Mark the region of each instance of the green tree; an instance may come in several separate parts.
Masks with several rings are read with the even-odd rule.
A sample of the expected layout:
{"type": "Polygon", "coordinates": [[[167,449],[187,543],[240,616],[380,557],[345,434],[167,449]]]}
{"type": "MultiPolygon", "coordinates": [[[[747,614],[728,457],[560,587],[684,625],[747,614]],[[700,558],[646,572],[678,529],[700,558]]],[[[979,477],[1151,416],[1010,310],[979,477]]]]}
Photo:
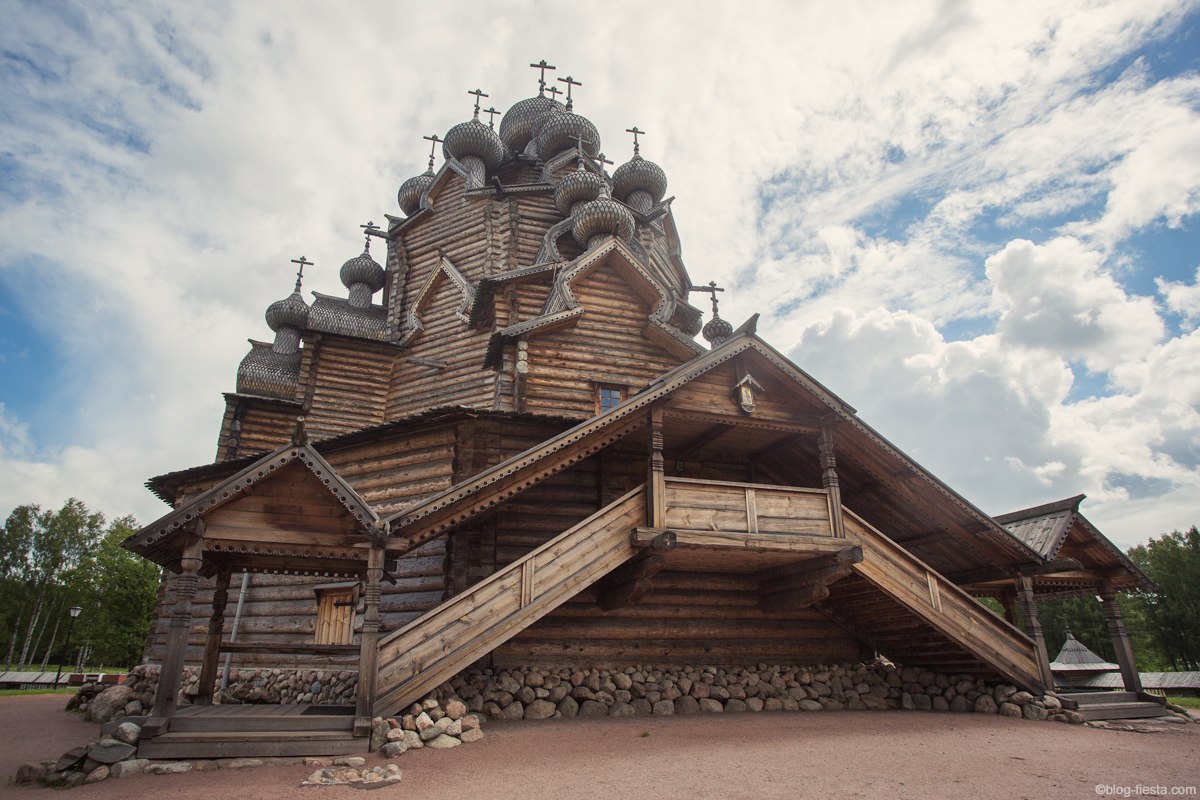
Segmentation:
{"type": "Polygon", "coordinates": [[[1129,557],[1159,586],[1159,592],[1143,594],[1141,598],[1148,628],[1163,658],[1173,669],[1200,670],[1200,531],[1194,526],[1186,532],[1174,531],[1128,550],[1129,557]]]}
{"type": "Polygon", "coordinates": [[[58,511],[45,511],[35,504],[15,508],[0,531],[0,638],[6,669],[43,665],[60,655],[67,660],[72,656],[61,652],[68,627],[67,609],[76,604],[84,609],[73,628],[73,643],[91,642],[95,659],[112,664],[131,664],[137,661],[148,627],[158,580],[158,567],[122,549],[119,543],[137,528],[136,521],[126,516],[106,526],[103,514],[90,511],[81,501],[71,498],[58,511]]]}

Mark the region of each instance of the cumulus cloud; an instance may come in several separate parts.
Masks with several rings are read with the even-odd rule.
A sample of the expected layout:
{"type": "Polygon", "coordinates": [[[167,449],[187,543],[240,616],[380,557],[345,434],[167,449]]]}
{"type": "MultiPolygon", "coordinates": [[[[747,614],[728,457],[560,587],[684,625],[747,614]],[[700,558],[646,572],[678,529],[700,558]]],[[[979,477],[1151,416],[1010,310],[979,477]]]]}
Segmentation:
{"type": "MultiPolygon", "coordinates": [[[[1190,525],[1176,494],[1189,479],[1195,432],[1187,401],[1152,386],[1166,374],[1187,388],[1190,338],[1168,338],[1152,300],[1129,293],[1114,254],[1130,236],[1159,224],[1187,228],[1198,209],[1196,73],[1158,74],[1142,51],[1174,37],[1198,7],[1192,0],[1116,4],[908,0],[890,5],[769,2],[695,9],[689,2],[610,2],[601,16],[534,0],[406,6],[368,1],[353,16],[319,3],[77,5],[24,3],[0,31],[5,58],[0,76],[0,288],[59,357],[56,385],[41,387],[37,400],[54,426],[0,413],[0,510],[32,499],[52,504],[73,493],[111,513],[151,518],[165,509],[139,485],[147,475],[211,460],[223,400],[249,336],[266,337],[261,311],[290,290],[294,256],[316,260],[305,287],[338,295],[337,265],[359,251],[358,224],[393,211],[398,183],[425,168],[425,133],[442,132],[471,113],[467,90],[480,86],[500,110],[536,90],[528,62],[544,57],[585,82],[575,105],[599,126],[608,155],[620,164],[632,153],[624,128],[648,129],[641,151],[666,169],[691,277],[725,284],[721,313],[734,321],[763,310],[763,333],[829,384],[953,485],[996,511],[1086,489],[1134,505],[1156,495],[1190,525]],[[1076,364],[1095,372],[1107,390],[1077,399],[1076,364]],[[1120,441],[1110,459],[1096,441],[1120,441]]],[[[1195,284],[1162,274],[1158,293],[1165,308],[1194,328],[1195,284]]],[[[1132,537],[1136,519],[1113,509],[1108,516],[1132,537]]]]}

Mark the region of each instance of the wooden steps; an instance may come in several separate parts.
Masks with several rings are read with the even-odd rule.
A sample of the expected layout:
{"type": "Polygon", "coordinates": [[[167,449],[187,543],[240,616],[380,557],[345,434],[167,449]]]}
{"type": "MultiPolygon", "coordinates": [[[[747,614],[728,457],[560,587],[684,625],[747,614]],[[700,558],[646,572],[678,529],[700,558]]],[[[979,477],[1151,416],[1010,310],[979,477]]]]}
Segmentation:
{"type": "Polygon", "coordinates": [[[353,707],[263,704],[259,705],[209,705],[180,707],[171,719],[168,732],[139,741],[138,756],[145,758],[195,758],[336,755],[366,752],[368,739],[353,736],[353,707]]]}
{"type": "Polygon", "coordinates": [[[637,552],[632,542],[632,530],[645,522],[645,488],[640,486],[563,533],[380,641],[380,646],[375,713],[385,715],[402,709],[476,660],[502,644],[631,558],[637,552]]]}
{"type": "Polygon", "coordinates": [[[206,731],[172,732],[138,742],[138,758],[170,759],[293,756],[318,756],[366,753],[369,739],[355,736],[349,731],[292,731],[278,730],[256,731],[206,731]]]}
{"type": "MultiPolygon", "coordinates": [[[[862,546],[864,559],[853,565],[853,571],[888,596],[921,622],[935,629],[980,663],[1011,682],[1037,693],[1043,689],[1034,642],[1017,629],[993,614],[956,586],[848,509],[843,508],[846,541],[862,546]]],[[[921,666],[918,659],[906,658],[900,653],[888,653],[886,647],[881,647],[885,654],[921,666]]]]}
{"type": "Polygon", "coordinates": [[[1065,693],[1060,696],[1063,700],[1077,704],[1077,711],[1087,721],[1127,719],[1146,719],[1166,716],[1168,712],[1163,701],[1154,699],[1150,694],[1127,692],[1095,692],[1065,693]]]}

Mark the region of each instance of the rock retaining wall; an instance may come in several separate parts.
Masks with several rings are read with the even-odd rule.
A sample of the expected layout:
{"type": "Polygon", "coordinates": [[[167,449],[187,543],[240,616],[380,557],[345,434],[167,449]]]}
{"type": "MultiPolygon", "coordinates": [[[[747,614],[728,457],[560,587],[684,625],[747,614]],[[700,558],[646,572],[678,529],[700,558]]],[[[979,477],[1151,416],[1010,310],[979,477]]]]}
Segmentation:
{"type": "Polygon", "coordinates": [[[714,667],[594,669],[551,668],[469,669],[437,689],[436,697],[463,699],[469,710],[496,719],[537,719],[571,717],[629,716],[735,712],[895,709],[951,712],[994,713],[1037,720],[1050,718],[1078,724],[1083,721],[1076,712],[1064,711],[1054,692],[1038,697],[1007,684],[990,684],[968,675],[948,675],[880,662],[803,667],[758,665],[750,668],[728,669],[714,667]]]}

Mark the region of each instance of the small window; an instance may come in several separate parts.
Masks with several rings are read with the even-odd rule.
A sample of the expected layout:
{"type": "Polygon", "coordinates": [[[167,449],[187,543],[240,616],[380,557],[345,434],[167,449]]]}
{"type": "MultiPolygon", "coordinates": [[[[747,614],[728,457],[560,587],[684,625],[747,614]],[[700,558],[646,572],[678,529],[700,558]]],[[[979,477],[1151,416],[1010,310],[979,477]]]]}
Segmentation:
{"type": "Polygon", "coordinates": [[[603,414],[615,408],[621,404],[625,398],[625,391],[624,387],[608,385],[599,385],[597,388],[597,413],[603,414]]]}
{"type": "Polygon", "coordinates": [[[352,644],[355,605],[354,592],[352,588],[340,588],[317,590],[318,603],[315,636],[315,644],[352,644]]]}

